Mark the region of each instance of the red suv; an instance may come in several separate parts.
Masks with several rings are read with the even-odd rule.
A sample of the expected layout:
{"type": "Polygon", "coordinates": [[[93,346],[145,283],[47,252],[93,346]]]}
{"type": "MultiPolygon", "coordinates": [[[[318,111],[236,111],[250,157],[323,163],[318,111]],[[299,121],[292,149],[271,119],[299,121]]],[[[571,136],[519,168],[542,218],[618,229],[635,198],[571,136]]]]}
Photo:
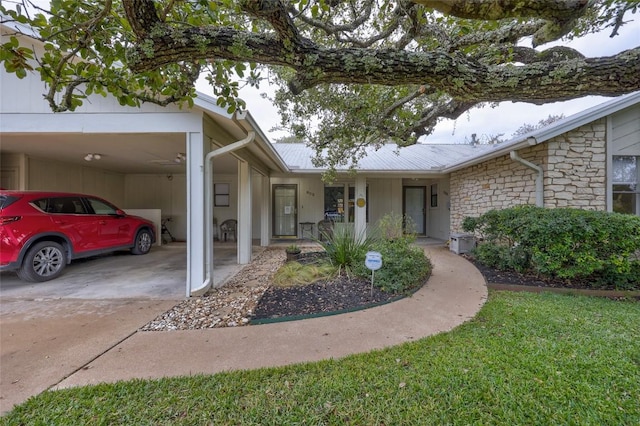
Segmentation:
{"type": "Polygon", "coordinates": [[[110,203],[100,198],[81,194],[32,191],[18,191],[0,190],[0,270],[15,270],[20,279],[32,282],[40,282],[50,280],[59,276],[67,264],[76,259],[129,248],[132,254],[147,254],[155,240],[155,225],[151,221],[135,216],[128,215],[110,203]]]}

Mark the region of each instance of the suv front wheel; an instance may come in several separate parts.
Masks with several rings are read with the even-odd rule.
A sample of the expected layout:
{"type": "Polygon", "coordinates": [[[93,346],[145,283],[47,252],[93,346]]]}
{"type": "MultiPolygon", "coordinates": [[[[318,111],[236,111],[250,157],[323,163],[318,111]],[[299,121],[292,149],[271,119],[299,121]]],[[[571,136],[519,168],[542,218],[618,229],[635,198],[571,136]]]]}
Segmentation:
{"type": "Polygon", "coordinates": [[[138,233],[135,240],[134,245],[131,250],[131,253],[135,255],[141,255],[146,254],[150,251],[152,244],[152,235],[150,231],[146,229],[141,229],[138,233]]]}
{"type": "Polygon", "coordinates": [[[20,268],[17,272],[18,277],[22,280],[32,282],[44,282],[58,277],[62,272],[66,265],[67,261],[65,250],[60,244],[50,241],[42,241],[33,245],[27,253],[20,268]]]}

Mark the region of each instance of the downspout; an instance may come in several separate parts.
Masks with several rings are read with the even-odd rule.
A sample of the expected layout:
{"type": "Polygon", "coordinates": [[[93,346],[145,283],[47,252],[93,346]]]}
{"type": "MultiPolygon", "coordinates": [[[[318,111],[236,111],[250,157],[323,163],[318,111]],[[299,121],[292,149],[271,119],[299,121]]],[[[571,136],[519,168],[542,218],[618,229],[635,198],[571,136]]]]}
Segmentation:
{"type": "MultiPolygon", "coordinates": [[[[235,151],[251,143],[255,138],[255,131],[249,131],[247,137],[224,147],[214,150],[208,153],[205,158],[205,171],[204,175],[205,183],[205,255],[206,259],[205,264],[205,280],[200,288],[191,290],[191,295],[194,296],[205,293],[213,284],[213,204],[212,200],[213,184],[213,166],[212,162],[215,157],[235,151]]],[[[242,115],[239,119],[243,119],[242,115]]]]}
{"type": "Polygon", "coordinates": [[[510,153],[510,158],[515,161],[517,161],[526,166],[532,169],[537,172],[536,181],[536,206],[540,207],[544,207],[544,178],[543,171],[542,167],[541,167],[522,158],[518,155],[517,151],[513,150],[510,153]]]}

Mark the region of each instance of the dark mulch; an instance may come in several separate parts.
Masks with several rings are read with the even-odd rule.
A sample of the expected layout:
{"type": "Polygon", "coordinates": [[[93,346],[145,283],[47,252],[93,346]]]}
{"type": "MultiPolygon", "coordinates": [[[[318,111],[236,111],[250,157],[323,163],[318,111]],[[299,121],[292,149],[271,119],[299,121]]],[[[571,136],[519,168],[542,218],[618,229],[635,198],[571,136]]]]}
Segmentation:
{"type": "MultiPolygon", "coordinates": [[[[343,274],[331,280],[324,280],[303,286],[285,287],[272,286],[266,290],[254,310],[252,321],[256,322],[260,320],[313,315],[321,315],[330,313],[360,309],[370,306],[386,303],[403,296],[385,292],[376,287],[372,287],[370,280],[354,277],[349,277],[343,274]]],[[[298,259],[299,263],[308,263],[315,262],[322,258],[324,254],[319,252],[301,253],[298,259]]]]}
{"type": "Polygon", "coordinates": [[[373,289],[369,281],[359,278],[349,278],[344,275],[330,281],[320,281],[309,285],[290,287],[270,287],[265,292],[254,310],[252,320],[270,319],[295,316],[317,315],[341,311],[358,309],[364,307],[389,302],[399,296],[384,292],[375,287],[373,289]]]}
{"type": "Polygon", "coordinates": [[[471,256],[467,255],[462,255],[468,260],[482,273],[488,284],[505,284],[555,288],[588,289],[598,288],[604,290],[616,290],[611,286],[602,285],[596,287],[591,280],[586,280],[574,279],[570,281],[561,279],[542,278],[532,274],[525,274],[514,271],[503,271],[482,264],[478,262],[471,256]]]}
{"type": "MultiPolygon", "coordinates": [[[[483,265],[483,264],[476,261],[471,256],[464,256],[468,260],[482,273],[488,284],[506,284],[530,286],[557,287],[566,287],[568,283],[558,280],[545,280],[530,274],[523,274],[513,271],[504,271],[483,265]]],[[[577,285],[577,288],[581,288],[581,285],[577,285]]]]}
{"type": "MultiPolygon", "coordinates": [[[[343,275],[330,281],[320,281],[309,285],[285,288],[279,287],[270,287],[263,295],[254,311],[253,318],[256,322],[260,320],[313,315],[319,315],[341,311],[354,310],[391,301],[403,296],[384,292],[374,286],[373,291],[369,280],[358,278],[350,278],[343,275]]],[[[464,256],[474,264],[483,275],[488,284],[505,284],[537,287],[582,289],[589,288],[588,283],[578,282],[568,283],[563,280],[545,280],[535,276],[509,271],[503,271],[486,266],[476,261],[470,256],[464,256]]],[[[299,259],[301,263],[317,261],[323,254],[316,252],[302,254],[299,259]]]]}
{"type": "Polygon", "coordinates": [[[541,278],[531,274],[524,274],[513,271],[504,271],[489,267],[478,262],[471,255],[462,255],[469,260],[481,272],[490,288],[495,288],[503,290],[516,290],[518,286],[523,286],[521,289],[527,288],[527,291],[555,291],[559,292],[574,291],[584,294],[610,298],[608,299],[620,300],[635,299],[640,301],[640,294],[636,291],[621,291],[609,285],[596,285],[590,280],[569,280],[541,278]]]}

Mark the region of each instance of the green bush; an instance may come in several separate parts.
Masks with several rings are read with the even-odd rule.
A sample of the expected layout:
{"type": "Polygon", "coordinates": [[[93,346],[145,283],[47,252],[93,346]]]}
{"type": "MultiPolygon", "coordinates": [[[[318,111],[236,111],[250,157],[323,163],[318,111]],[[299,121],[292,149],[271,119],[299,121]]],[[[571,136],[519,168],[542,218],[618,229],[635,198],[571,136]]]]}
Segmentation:
{"type": "MultiPolygon", "coordinates": [[[[372,241],[371,249],[380,253],[382,257],[382,268],[376,271],[374,277],[374,285],[384,291],[398,294],[403,293],[422,285],[431,272],[431,265],[422,248],[411,245],[416,239],[410,220],[396,214],[389,214],[381,218],[372,234],[380,236],[372,241]]],[[[353,269],[360,277],[371,278],[371,271],[364,266],[364,259],[353,269]]]]}
{"type": "Polygon", "coordinates": [[[493,210],[477,218],[464,218],[463,229],[468,232],[474,232],[483,238],[484,242],[475,251],[479,261],[503,269],[514,269],[522,272],[527,271],[547,277],[568,280],[591,280],[594,287],[607,286],[626,288],[640,287],[640,261],[637,256],[640,251],[640,217],[611,213],[566,208],[548,209],[530,206],[523,206],[502,210],[493,210]]]}
{"type": "Polygon", "coordinates": [[[398,214],[389,214],[381,218],[376,227],[370,230],[368,238],[357,237],[351,229],[347,227],[334,233],[328,241],[321,243],[327,254],[329,260],[337,269],[339,274],[342,271],[369,279],[372,272],[364,265],[366,253],[371,250],[380,252],[383,260],[383,265],[381,269],[375,272],[374,285],[384,291],[395,293],[404,293],[422,284],[429,275],[431,270],[431,265],[424,253],[423,249],[412,245],[416,238],[410,221],[398,214]]]}
{"type": "MultiPolygon", "coordinates": [[[[374,285],[384,291],[398,294],[405,293],[423,284],[431,272],[431,265],[422,248],[412,245],[404,238],[393,240],[380,240],[373,244],[373,250],[380,252],[382,256],[382,268],[376,271],[374,277],[374,285]]],[[[364,263],[357,268],[358,275],[368,278],[371,278],[371,271],[365,267],[364,263]]]]}

